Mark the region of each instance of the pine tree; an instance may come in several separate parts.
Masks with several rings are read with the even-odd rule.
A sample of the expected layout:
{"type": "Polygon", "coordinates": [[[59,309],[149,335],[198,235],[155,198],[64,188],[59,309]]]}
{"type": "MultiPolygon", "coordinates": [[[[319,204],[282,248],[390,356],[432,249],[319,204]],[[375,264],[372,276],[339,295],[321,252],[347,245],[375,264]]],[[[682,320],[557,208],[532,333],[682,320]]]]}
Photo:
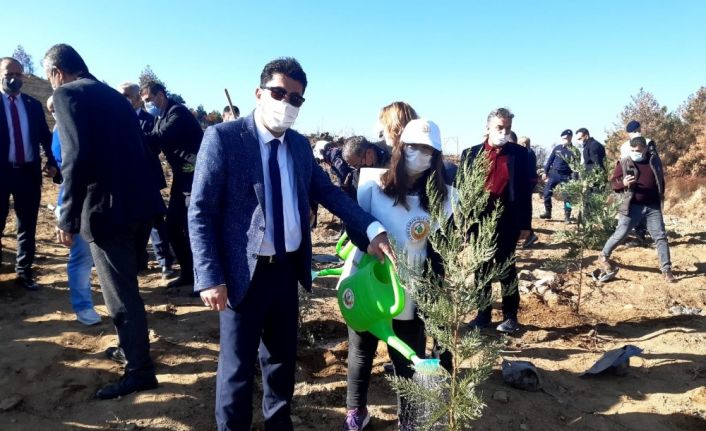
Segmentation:
{"type": "Polygon", "coordinates": [[[453,216],[449,219],[444,210],[444,204],[431,187],[427,187],[430,203],[431,225],[436,227],[428,239],[444,263],[444,278],[438,277],[429,272],[422,273],[406,266],[403,252],[398,262],[398,271],[409,292],[416,301],[428,335],[434,338],[441,347],[452,354],[453,367],[450,372],[440,368],[437,375],[429,376],[418,370],[413,380],[395,377],[389,379],[395,389],[415,406],[423,407],[417,418],[418,429],[464,430],[475,420],[482,416],[484,405],[479,387],[490,375],[498,357],[498,345],[482,338],[478,331],[468,331],[466,325],[473,313],[489,305],[492,299],[483,292],[482,286],[506,273],[511,262],[491,262],[497,247],[496,227],[502,208],[488,211],[489,194],[485,186],[489,163],[486,158],[478,156],[472,168],[461,166],[457,174],[458,192],[458,203],[453,205],[453,216]]]}
{"type": "Polygon", "coordinates": [[[139,86],[142,87],[146,84],[153,82],[160,83],[164,85],[163,80],[162,82],[153,70],[152,70],[150,65],[148,63],[140,73],[138,80],[139,86]]]}
{"type": "Polygon", "coordinates": [[[556,232],[554,238],[558,242],[566,242],[569,246],[565,258],[573,262],[579,272],[579,288],[577,306],[576,311],[580,313],[580,303],[583,280],[583,261],[586,250],[593,249],[600,249],[612,234],[617,226],[617,212],[620,196],[613,193],[610,189],[606,172],[601,169],[595,169],[587,170],[581,161],[578,148],[573,148],[574,157],[567,160],[572,171],[577,174],[576,178],[561,184],[555,190],[555,195],[567,200],[573,209],[579,212],[575,223],[566,229],[556,232]]]}
{"type": "Polygon", "coordinates": [[[30,75],[34,75],[34,66],[32,56],[28,54],[25,50],[22,45],[18,45],[16,49],[13,52],[12,57],[19,61],[23,68],[25,74],[30,75]]]}

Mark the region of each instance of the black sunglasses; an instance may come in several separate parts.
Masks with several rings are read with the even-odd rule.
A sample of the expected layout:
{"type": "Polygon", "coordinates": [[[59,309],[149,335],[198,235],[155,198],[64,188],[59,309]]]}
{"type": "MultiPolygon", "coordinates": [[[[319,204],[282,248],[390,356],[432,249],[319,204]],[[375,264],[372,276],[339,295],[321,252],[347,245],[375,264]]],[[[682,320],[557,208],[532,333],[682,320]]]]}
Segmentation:
{"type": "Polygon", "coordinates": [[[260,88],[270,91],[273,99],[280,101],[286,98],[288,103],[295,107],[299,107],[305,102],[305,98],[297,93],[288,93],[287,90],[281,87],[271,87],[265,86],[260,88]]]}

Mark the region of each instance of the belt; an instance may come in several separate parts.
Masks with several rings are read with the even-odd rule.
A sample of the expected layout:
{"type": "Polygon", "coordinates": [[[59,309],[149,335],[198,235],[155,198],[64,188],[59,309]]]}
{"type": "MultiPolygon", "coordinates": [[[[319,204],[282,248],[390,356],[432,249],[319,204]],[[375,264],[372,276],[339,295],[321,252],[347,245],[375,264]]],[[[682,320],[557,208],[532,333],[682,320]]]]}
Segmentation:
{"type": "Polygon", "coordinates": [[[285,259],[279,258],[275,255],[268,256],[260,255],[257,256],[258,263],[269,264],[283,263],[287,261],[291,261],[294,256],[297,252],[289,252],[285,254],[285,259]]]}

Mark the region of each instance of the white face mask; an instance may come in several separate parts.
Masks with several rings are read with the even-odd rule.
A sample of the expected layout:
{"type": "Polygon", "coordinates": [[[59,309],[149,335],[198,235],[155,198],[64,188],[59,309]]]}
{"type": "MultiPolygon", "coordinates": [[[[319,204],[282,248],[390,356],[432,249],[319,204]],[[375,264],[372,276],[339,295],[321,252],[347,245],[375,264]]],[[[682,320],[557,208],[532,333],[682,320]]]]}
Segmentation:
{"type": "Polygon", "coordinates": [[[159,116],[160,114],[160,110],[153,102],[149,101],[144,103],[144,107],[145,111],[149,113],[151,115],[155,117],[159,116]]]}
{"type": "Polygon", "coordinates": [[[299,113],[299,108],[291,105],[284,100],[278,101],[270,97],[263,95],[261,98],[260,108],[262,121],[272,131],[278,133],[283,133],[293,125],[299,113]]]}
{"type": "Polygon", "coordinates": [[[494,131],[489,134],[489,140],[491,145],[495,147],[500,147],[505,145],[509,140],[509,135],[502,131],[494,131]]]}
{"type": "Polygon", "coordinates": [[[405,146],[404,150],[405,154],[406,170],[408,175],[417,175],[423,173],[431,167],[432,154],[426,154],[410,146],[405,146]]]}
{"type": "Polygon", "coordinates": [[[641,162],[645,160],[645,156],[643,153],[637,152],[631,152],[630,154],[630,158],[635,162],[641,162]]]}

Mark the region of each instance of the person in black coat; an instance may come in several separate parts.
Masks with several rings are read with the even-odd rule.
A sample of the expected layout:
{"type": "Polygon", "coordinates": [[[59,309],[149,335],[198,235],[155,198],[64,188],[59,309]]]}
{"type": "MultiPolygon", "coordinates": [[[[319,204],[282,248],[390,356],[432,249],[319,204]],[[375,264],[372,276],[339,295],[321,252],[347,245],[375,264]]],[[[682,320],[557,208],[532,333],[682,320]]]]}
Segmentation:
{"type": "Polygon", "coordinates": [[[174,287],[193,284],[193,257],[190,249],[187,222],[187,210],[191,192],[196,158],[203,136],[203,131],[195,117],[185,106],[174,101],[167,97],[165,87],[159,82],[149,82],[141,87],[141,96],[145,105],[154,104],[160,113],[153,130],[145,136],[151,148],[159,148],[165,155],[173,174],[166,221],[170,242],[181,268],[180,277],[168,283],[168,287],[174,287]]]}
{"type": "Polygon", "coordinates": [[[590,171],[597,168],[605,172],[605,159],[606,155],[604,146],[599,142],[590,136],[589,131],[585,128],[581,128],[576,131],[576,139],[580,147],[583,147],[582,154],[583,167],[588,171],[590,171]]]}
{"type": "MultiPolygon", "coordinates": [[[[47,175],[52,177],[57,174],[56,162],[51,152],[52,137],[47,124],[42,104],[37,100],[20,92],[23,82],[23,67],[19,61],[10,57],[0,58],[0,77],[2,81],[0,104],[0,237],[2,236],[9,211],[9,197],[13,196],[14,208],[17,219],[17,256],[15,269],[18,284],[30,290],[38,290],[38,285],[34,280],[32,268],[36,248],[35,236],[41,193],[41,164],[40,145],[44,151],[47,160],[44,170],[47,175]]],[[[0,243],[0,262],[2,254],[2,247],[0,243]]]]}
{"type": "MultiPolygon", "coordinates": [[[[528,154],[527,149],[511,141],[510,134],[514,115],[506,107],[491,111],[487,119],[488,137],[484,142],[463,151],[460,162],[460,166],[472,167],[477,157],[484,156],[491,160],[486,185],[490,195],[488,211],[492,211],[498,202],[502,204],[503,209],[497,224],[497,251],[488,264],[507,261],[514,255],[518,240],[525,240],[529,237],[531,226],[531,176],[529,172],[528,154]]],[[[508,272],[499,280],[502,287],[502,300],[503,322],[497,326],[497,331],[509,333],[519,330],[518,315],[520,296],[517,286],[517,273],[514,261],[508,272]]],[[[468,325],[472,328],[487,328],[491,322],[491,306],[479,311],[475,319],[468,325]]],[[[484,289],[488,295],[491,291],[491,286],[489,282],[484,289]]]]}
{"type": "MultiPolygon", "coordinates": [[[[152,242],[154,254],[161,267],[163,280],[173,274],[172,266],[174,258],[171,251],[169,242],[168,229],[163,214],[155,219],[153,228],[150,233],[150,238],[152,242]]],[[[141,130],[145,134],[152,132],[155,124],[155,118],[143,108],[143,104],[140,94],[140,87],[136,84],[129,82],[119,85],[119,90],[127,99],[131,104],[137,115],[141,130]]],[[[159,157],[160,151],[159,146],[151,147],[152,162],[159,173],[158,178],[158,183],[160,190],[167,187],[159,157]]],[[[139,263],[139,270],[147,269],[148,263],[148,255],[145,247],[138,249],[139,263]]]]}
{"type": "Polygon", "coordinates": [[[164,205],[155,180],[156,173],[150,164],[148,150],[144,143],[135,112],[123,96],[91,75],[81,56],[70,45],[58,44],[48,50],[43,60],[46,75],[54,89],[53,99],[62,147],[62,171],[64,179],[63,203],[56,232],[59,241],[69,247],[74,235],[78,233],[89,243],[107,309],[113,319],[126,360],[125,373],[119,381],[99,389],[95,396],[100,399],[116,398],[133,392],[157,387],[154,366],[150,357],[148,331],[144,305],[138,290],[136,244],[145,243],[152,220],[159,214],[164,212],[164,205]]]}

